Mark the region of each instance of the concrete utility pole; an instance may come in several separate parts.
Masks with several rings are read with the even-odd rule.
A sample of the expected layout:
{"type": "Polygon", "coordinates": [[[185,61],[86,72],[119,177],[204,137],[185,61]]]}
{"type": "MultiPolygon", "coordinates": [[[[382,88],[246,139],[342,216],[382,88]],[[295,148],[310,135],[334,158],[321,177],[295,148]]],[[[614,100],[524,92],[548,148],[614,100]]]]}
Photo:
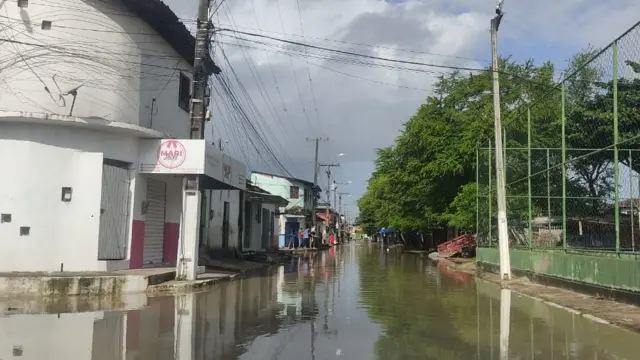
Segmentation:
{"type": "MultiPolygon", "coordinates": [[[[220,72],[219,68],[215,65],[209,53],[209,47],[212,25],[209,19],[210,0],[200,0],[198,5],[197,28],[196,32],[190,107],[190,139],[204,139],[205,122],[207,117],[208,78],[211,74],[220,72]]],[[[200,234],[202,189],[200,175],[188,175],[183,179],[182,222],[176,269],[176,278],[180,280],[197,280],[198,253],[200,234]]]]}
{"type": "Polygon", "coordinates": [[[313,201],[313,208],[312,212],[313,220],[313,225],[316,230],[316,236],[318,235],[317,232],[318,231],[317,222],[316,210],[317,206],[317,199],[316,188],[318,185],[318,163],[319,143],[322,141],[328,141],[328,138],[317,138],[313,139],[307,138],[306,141],[311,141],[315,142],[315,150],[314,173],[314,178],[313,201]]]}
{"type": "MultiPolygon", "coordinates": [[[[339,192],[339,197],[338,210],[341,215],[343,215],[342,202],[342,196],[345,195],[349,196],[352,194],[345,192],[339,192]]],[[[340,222],[340,233],[339,231],[340,236],[340,240],[343,241],[344,239],[344,223],[345,223],[347,219],[346,215],[344,215],[344,221],[341,217],[340,222]]]]}
{"type": "Polygon", "coordinates": [[[501,279],[511,279],[510,259],[508,237],[508,230],[505,180],[501,121],[500,100],[499,79],[499,69],[497,49],[497,34],[502,18],[504,14],[502,10],[503,4],[503,0],[499,0],[496,10],[496,15],[491,21],[492,66],[493,82],[494,115],[495,117],[495,159],[497,191],[498,219],[499,252],[500,256],[500,273],[501,279]]]}
{"type": "MultiPolygon", "coordinates": [[[[331,168],[334,167],[340,167],[340,163],[331,163],[327,164],[319,164],[319,166],[327,168],[326,172],[328,181],[327,198],[326,218],[327,220],[327,235],[329,235],[330,217],[330,211],[331,203],[330,199],[331,191],[331,168]]],[[[323,236],[323,244],[326,244],[326,240],[323,236]]]]}

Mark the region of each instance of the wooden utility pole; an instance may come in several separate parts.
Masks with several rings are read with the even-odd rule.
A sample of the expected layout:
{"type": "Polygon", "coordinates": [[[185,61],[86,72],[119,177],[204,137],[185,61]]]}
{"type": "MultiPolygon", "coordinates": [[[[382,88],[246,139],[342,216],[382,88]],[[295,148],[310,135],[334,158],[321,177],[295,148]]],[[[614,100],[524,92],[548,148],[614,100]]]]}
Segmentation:
{"type": "Polygon", "coordinates": [[[500,265],[500,275],[501,279],[511,279],[510,259],[508,239],[508,231],[505,177],[503,151],[501,119],[499,77],[499,69],[497,49],[497,33],[504,14],[502,10],[503,0],[500,0],[496,9],[496,15],[491,21],[492,68],[493,80],[493,87],[495,140],[496,185],[498,212],[498,226],[500,265]]]}
{"type": "Polygon", "coordinates": [[[312,208],[313,223],[316,233],[316,237],[318,236],[317,231],[318,231],[316,210],[317,206],[317,198],[318,194],[316,193],[316,189],[318,185],[318,163],[319,143],[322,141],[328,141],[328,138],[315,138],[313,139],[307,138],[306,141],[311,141],[315,142],[315,150],[314,173],[314,177],[313,200],[313,210],[312,208]]]}
{"type": "MultiPolygon", "coordinates": [[[[330,163],[328,164],[319,164],[319,166],[328,168],[326,170],[326,172],[328,181],[327,196],[326,218],[327,222],[327,235],[329,235],[329,229],[331,221],[330,220],[330,213],[331,201],[330,197],[331,195],[331,168],[334,167],[340,167],[340,163],[330,163]]],[[[323,236],[323,244],[325,244],[327,239],[326,240],[323,236]]]]}
{"type": "MultiPolygon", "coordinates": [[[[208,99],[208,79],[211,74],[219,73],[220,69],[215,65],[209,53],[212,25],[209,19],[210,0],[200,0],[198,6],[193,68],[193,76],[191,84],[190,118],[190,139],[204,139],[205,120],[209,117],[207,113],[208,99]]],[[[202,196],[201,175],[187,175],[183,180],[183,208],[180,241],[176,269],[176,278],[180,280],[196,280],[198,260],[198,250],[200,239],[200,231],[201,217],[203,212],[201,208],[202,196]]]]}

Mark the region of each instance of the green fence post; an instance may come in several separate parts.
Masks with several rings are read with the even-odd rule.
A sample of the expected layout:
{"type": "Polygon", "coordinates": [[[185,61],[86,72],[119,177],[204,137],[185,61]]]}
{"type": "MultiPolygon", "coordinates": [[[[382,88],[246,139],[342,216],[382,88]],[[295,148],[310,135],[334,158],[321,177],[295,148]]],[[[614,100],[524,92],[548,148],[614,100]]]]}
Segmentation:
{"type": "Polygon", "coordinates": [[[551,186],[550,175],[551,177],[550,164],[550,150],[548,147],[546,150],[546,155],[547,177],[547,209],[548,227],[550,231],[551,229],[552,220],[551,217],[551,186]]]}
{"type": "Polygon", "coordinates": [[[531,148],[531,111],[529,107],[527,110],[527,137],[528,165],[528,237],[530,250],[532,247],[532,180],[531,178],[532,174],[531,161],[532,163],[531,148]]]}
{"type": "Polygon", "coordinates": [[[634,228],[635,224],[635,209],[633,195],[633,167],[632,150],[630,149],[628,150],[629,154],[629,196],[628,198],[631,205],[630,221],[631,225],[631,233],[632,249],[635,250],[635,232],[634,228]]]}
{"type": "Polygon", "coordinates": [[[566,158],[566,125],[565,102],[565,85],[563,82],[561,89],[561,125],[562,147],[562,220],[563,248],[566,249],[567,247],[567,220],[566,197],[566,175],[567,171],[566,158]]]}
{"type": "Polygon", "coordinates": [[[614,199],[615,203],[614,206],[615,216],[614,214],[615,224],[616,252],[620,253],[620,231],[619,196],[619,173],[618,144],[619,140],[618,123],[618,88],[618,42],[616,39],[613,43],[612,51],[613,49],[613,129],[614,151],[614,199]]]}
{"type": "Polygon", "coordinates": [[[476,147],[476,235],[479,234],[479,227],[480,227],[479,223],[480,211],[479,206],[480,202],[479,198],[480,196],[479,175],[479,149],[477,145],[476,147]]]}
{"type": "Polygon", "coordinates": [[[489,171],[488,175],[489,179],[488,180],[488,205],[489,227],[488,231],[489,241],[489,248],[492,244],[492,147],[491,140],[489,140],[488,157],[489,171]]]}

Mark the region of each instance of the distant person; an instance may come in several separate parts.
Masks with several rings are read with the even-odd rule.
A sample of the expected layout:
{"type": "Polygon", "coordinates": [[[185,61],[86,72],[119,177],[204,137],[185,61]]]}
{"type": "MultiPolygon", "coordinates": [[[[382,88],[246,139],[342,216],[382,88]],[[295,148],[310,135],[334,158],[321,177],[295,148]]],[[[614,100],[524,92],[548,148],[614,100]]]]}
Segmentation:
{"type": "Polygon", "coordinates": [[[289,249],[293,249],[295,246],[295,238],[296,236],[294,231],[287,236],[289,240],[288,243],[288,247],[289,249]]]}
{"type": "Polygon", "coordinates": [[[298,240],[298,244],[296,245],[300,248],[304,247],[303,246],[304,234],[304,230],[301,229],[299,233],[298,240]]]}
{"type": "Polygon", "coordinates": [[[310,230],[308,227],[304,229],[303,236],[303,247],[308,248],[306,247],[310,247],[310,240],[309,242],[310,236],[310,230]]]}
{"type": "Polygon", "coordinates": [[[312,248],[316,247],[317,240],[316,236],[316,228],[314,225],[311,229],[310,234],[310,248],[312,248]]]}

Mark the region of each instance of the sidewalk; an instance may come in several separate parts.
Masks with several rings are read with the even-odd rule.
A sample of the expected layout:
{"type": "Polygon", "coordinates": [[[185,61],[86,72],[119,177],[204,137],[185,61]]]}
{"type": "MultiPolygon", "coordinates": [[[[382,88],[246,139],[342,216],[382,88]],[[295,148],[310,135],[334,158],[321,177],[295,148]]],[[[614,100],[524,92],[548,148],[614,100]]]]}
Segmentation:
{"type": "Polygon", "coordinates": [[[499,287],[508,289],[543,302],[548,305],[561,308],[594,321],[619,327],[636,332],[640,332],[640,307],[610,300],[603,299],[560,288],[546,286],[532,282],[526,278],[513,278],[509,280],[502,281],[497,274],[485,272],[477,272],[475,263],[467,259],[443,260],[451,270],[473,274],[481,281],[493,283],[499,287]]]}
{"type": "Polygon", "coordinates": [[[114,303],[124,303],[126,295],[137,294],[171,294],[204,289],[214,285],[221,281],[228,281],[268,267],[268,264],[251,262],[233,259],[207,260],[205,273],[199,275],[196,281],[175,281],[176,272],[175,267],[169,267],[99,272],[19,273],[21,272],[0,273],[0,299],[23,299],[28,305],[21,305],[20,308],[48,308],[52,306],[61,306],[65,308],[90,307],[95,305],[97,296],[103,301],[114,303]],[[47,305],[46,301],[36,300],[43,298],[60,299],[58,298],[79,297],[90,299],[71,302],[67,305],[47,305]]]}
{"type": "Polygon", "coordinates": [[[196,281],[186,281],[174,280],[154,285],[148,287],[147,294],[151,296],[174,295],[206,290],[221,282],[230,281],[256,273],[269,267],[269,264],[232,259],[206,259],[206,272],[198,275],[196,281]]]}

